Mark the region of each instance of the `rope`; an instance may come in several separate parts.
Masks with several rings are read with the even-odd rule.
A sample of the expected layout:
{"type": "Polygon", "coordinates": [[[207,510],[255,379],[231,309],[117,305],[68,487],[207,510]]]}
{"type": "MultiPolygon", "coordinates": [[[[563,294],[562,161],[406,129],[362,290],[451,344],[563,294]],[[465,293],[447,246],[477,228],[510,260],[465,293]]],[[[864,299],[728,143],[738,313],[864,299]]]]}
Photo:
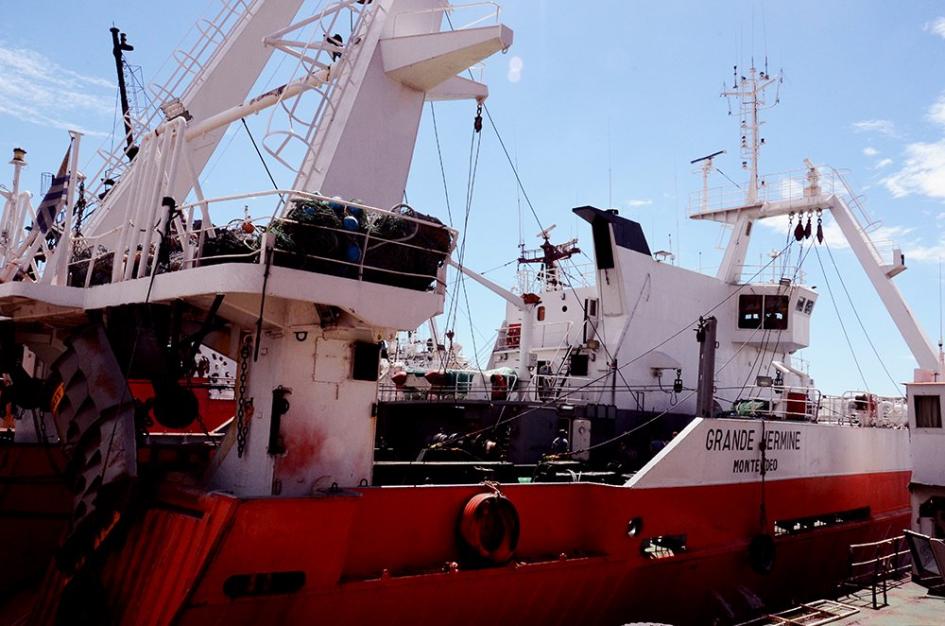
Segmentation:
{"type": "MultiPolygon", "coordinates": [[[[458,286],[462,288],[465,294],[465,287],[463,270],[468,231],[468,226],[474,194],[481,142],[481,134],[474,130],[471,137],[469,157],[465,211],[462,231],[463,233],[457,258],[458,286]]],[[[447,315],[446,324],[447,329],[454,328],[457,319],[459,303],[459,294],[453,296],[447,315]]],[[[445,356],[441,366],[445,367],[452,355],[452,343],[445,356]]],[[[471,312],[468,302],[468,294],[465,298],[468,315],[471,321],[471,312]]],[[[475,340],[473,340],[473,346],[475,351],[475,340]]]]}

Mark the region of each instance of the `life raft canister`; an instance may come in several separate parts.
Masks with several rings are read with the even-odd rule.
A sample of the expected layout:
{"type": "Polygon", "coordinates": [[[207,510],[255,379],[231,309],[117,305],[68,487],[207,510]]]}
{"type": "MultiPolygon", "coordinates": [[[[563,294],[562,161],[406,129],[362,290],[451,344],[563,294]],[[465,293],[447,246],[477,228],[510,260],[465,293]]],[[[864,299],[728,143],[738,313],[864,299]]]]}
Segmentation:
{"type": "Polygon", "coordinates": [[[475,556],[491,564],[503,564],[511,559],[517,546],[520,530],[519,516],[513,503],[500,493],[480,493],[469,499],[462,510],[459,522],[459,534],[466,548],[475,556]]]}

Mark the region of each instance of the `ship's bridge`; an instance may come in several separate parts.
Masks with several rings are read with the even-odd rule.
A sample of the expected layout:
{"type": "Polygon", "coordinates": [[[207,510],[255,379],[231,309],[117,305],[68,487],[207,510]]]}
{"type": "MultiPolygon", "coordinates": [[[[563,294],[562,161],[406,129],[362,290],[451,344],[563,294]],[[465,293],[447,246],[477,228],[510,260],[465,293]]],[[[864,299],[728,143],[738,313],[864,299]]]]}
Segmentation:
{"type": "Polygon", "coordinates": [[[776,283],[756,283],[744,286],[736,297],[736,316],[731,340],[738,344],[760,345],[777,343],[778,346],[789,353],[807,347],[810,343],[810,321],[818,294],[807,286],[792,284],[790,279],[786,278],[776,283]]]}

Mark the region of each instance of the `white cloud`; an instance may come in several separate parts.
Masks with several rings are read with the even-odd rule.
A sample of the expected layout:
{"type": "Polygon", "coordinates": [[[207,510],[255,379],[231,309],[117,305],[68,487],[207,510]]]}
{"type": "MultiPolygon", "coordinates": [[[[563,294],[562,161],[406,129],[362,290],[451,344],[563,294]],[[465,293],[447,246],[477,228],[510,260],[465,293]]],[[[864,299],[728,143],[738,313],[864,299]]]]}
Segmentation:
{"type": "Polygon", "coordinates": [[[893,137],[896,136],[895,124],[891,120],[875,119],[869,120],[861,120],[852,124],[852,128],[857,132],[873,132],[893,137]]]}
{"type": "Polygon", "coordinates": [[[934,123],[945,127],[945,92],[939,96],[937,101],[930,107],[926,117],[934,123]]]}
{"type": "Polygon", "coordinates": [[[521,57],[517,56],[512,56],[509,60],[507,78],[510,82],[515,83],[520,82],[523,68],[523,61],[521,57]]]}
{"type": "Polygon", "coordinates": [[[945,244],[931,245],[933,246],[918,245],[914,245],[907,247],[903,247],[903,252],[906,258],[907,263],[912,260],[923,262],[936,262],[945,259],[945,244]]]}
{"type": "Polygon", "coordinates": [[[650,199],[634,199],[626,201],[626,206],[636,208],[640,207],[652,205],[653,201],[650,199]]]}
{"type": "Polygon", "coordinates": [[[0,41],[0,114],[4,114],[29,123],[57,128],[78,130],[87,134],[103,136],[107,133],[88,130],[74,120],[78,116],[92,116],[101,120],[103,127],[114,112],[113,84],[108,81],[97,77],[84,75],[60,66],[40,53],[29,49],[7,47],[0,41]]]}
{"type": "Polygon", "coordinates": [[[886,168],[893,163],[893,160],[889,158],[884,158],[879,160],[874,164],[873,169],[877,170],[886,168]]]}
{"type": "Polygon", "coordinates": [[[875,156],[879,154],[878,150],[870,146],[866,147],[862,151],[865,156],[871,157],[875,156]]]}
{"type": "Polygon", "coordinates": [[[923,27],[924,30],[940,37],[945,38],[945,17],[940,17],[930,22],[927,22],[923,27]]]}
{"type": "Polygon", "coordinates": [[[914,143],[906,146],[905,152],[906,158],[903,167],[897,172],[885,178],[883,182],[890,193],[897,198],[913,194],[923,195],[936,199],[945,200],[945,138],[935,143],[914,143]]]}

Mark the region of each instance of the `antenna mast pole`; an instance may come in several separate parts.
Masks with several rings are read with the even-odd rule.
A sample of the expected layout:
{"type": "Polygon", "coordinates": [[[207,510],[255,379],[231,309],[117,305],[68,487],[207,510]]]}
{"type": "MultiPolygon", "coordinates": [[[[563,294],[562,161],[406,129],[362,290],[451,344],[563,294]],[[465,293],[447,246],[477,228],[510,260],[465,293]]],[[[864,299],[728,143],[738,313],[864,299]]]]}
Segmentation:
{"type": "Polygon", "coordinates": [[[123,52],[135,50],[126,40],[126,34],[120,32],[119,28],[112,26],[110,30],[112,38],[113,48],[112,52],[115,60],[123,122],[125,131],[125,137],[127,146],[125,152],[131,162],[139,149],[134,142],[130,110],[124,73],[124,63],[123,52]]]}
{"type": "MultiPolygon", "coordinates": [[[[740,112],[740,145],[742,160],[742,168],[749,171],[749,180],[746,192],[746,205],[752,205],[758,201],[759,183],[759,166],[760,148],[765,143],[760,134],[761,126],[760,111],[766,109],[765,92],[772,84],[780,84],[783,80],[780,74],[774,77],[770,76],[766,70],[758,71],[753,65],[749,68],[747,76],[739,76],[736,65],[734,69],[733,84],[731,90],[723,90],[721,96],[738,99],[740,112]]],[[[777,95],[771,106],[778,104],[777,95]]]]}
{"type": "MultiPolygon", "coordinates": [[[[743,207],[756,207],[759,203],[759,165],[760,149],[765,141],[760,134],[761,127],[760,112],[777,104],[779,100],[778,95],[770,106],[766,106],[765,91],[772,85],[782,83],[780,74],[774,78],[765,71],[759,71],[752,65],[746,76],[739,75],[737,66],[734,67],[733,85],[731,89],[723,88],[721,96],[738,99],[740,112],[740,147],[742,159],[741,166],[750,173],[743,207]]],[[[734,285],[739,281],[751,235],[752,219],[739,211],[730,239],[717,275],[721,280],[734,285]]]]}

